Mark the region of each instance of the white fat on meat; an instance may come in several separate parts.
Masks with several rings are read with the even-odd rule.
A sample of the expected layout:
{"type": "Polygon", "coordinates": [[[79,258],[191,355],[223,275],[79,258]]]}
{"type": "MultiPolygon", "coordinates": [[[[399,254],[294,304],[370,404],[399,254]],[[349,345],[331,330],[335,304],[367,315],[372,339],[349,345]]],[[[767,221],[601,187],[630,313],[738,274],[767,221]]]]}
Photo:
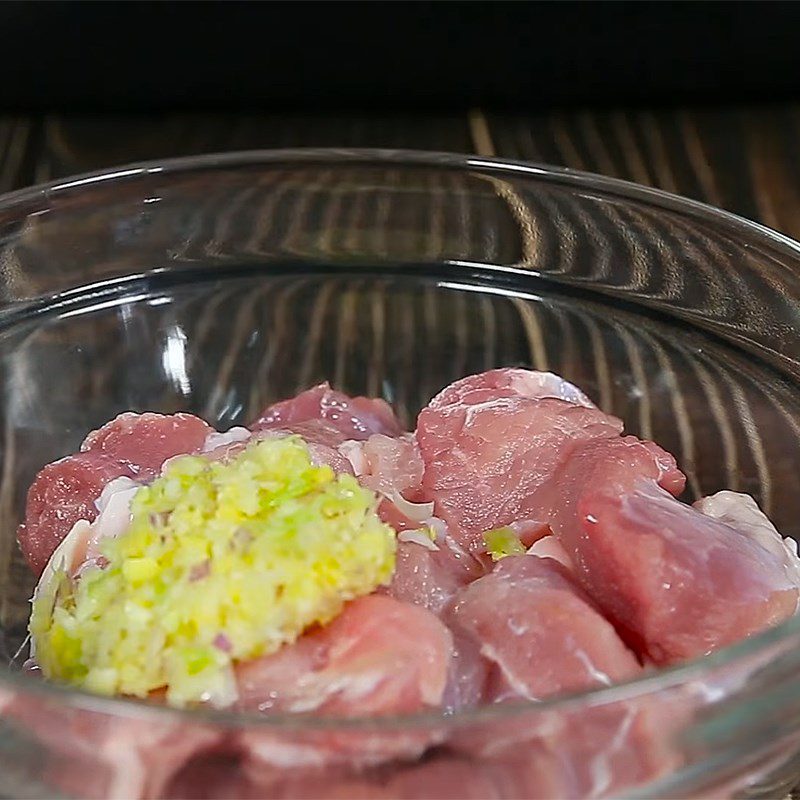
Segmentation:
{"type": "Polygon", "coordinates": [[[225,446],[246,441],[252,436],[252,432],[245,428],[241,427],[233,427],[223,433],[214,431],[207,436],[202,449],[201,453],[208,453],[225,446]]]}
{"type": "Polygon", "coordinates": [[[439,551],[439,546],[428,536],[424,530],[408,530],[399,532],[396,539],[401,542],[408,542],[417,544],[431,551],[439,551]]]}
{"type": "Polygon", "coordinates": [[[543,558],[551,558],[557,561],[571,571],[574,569],[573,563],[568,553],[555,536],[549,535],[538,540],[527,550],[527,554],[543,558]]]}
{"type": "Polygon", "coordinates": [[[99,515],[92,524],[93,542],[98,542],[104,538],[115,538],[125,531],[130,523],[130,505],[133,497],[142,485],[126,477],[121,477],[113,480],[105,486],[100,496],[95,502],[99,515]]]}
{"type": "Polygon", "coordinates": [[[538,398],[545,397],[555,397],[579,405],[590,407],[595,407],[594,403],[577,387],[554,373],[516,369],[508,370],[510,387],[521,396],[525,396],[538,398]]]}
{"type": "Polygon", "coordinates": [[[416,503],[406,500],[398,491],[393,491],[388,493],[381,493],[395,505],[401,513],[409,519],[415,522],[425,522],[432,517],[434,510],[434,502],[416,503]]]}
{"type": "Polygon", "coordinates": [[[769,552],[783,560],[787,576],[794,585],[800,586],[800,561],[797,542],[789,537],[783,537],[759,507],[751,495],[725,490],[696,501],[693,505],[695,509],[732,527],[745,534],[769,552]]]}
{"type": "Polygon", "coordinates": [[[100,555],[99,546],[102,539],[116,538],[127,530],[131,520],[130,505],[133,497],[142,485],[126,477],[120,477],[109,482],[95,502],[99,513],[94,522],[78,520],[64,539],[55,550],[43,572],[35,589],[33,599],[62,571],[71,577],[77,576],[87,567],[95,564],[100,555]]]}
{"type": "Polygon", "coordinates": [[[355,440],[347,440],[340,444],[337,448],[340,454],[349,461],[353,469],[354,475],[358,477],[364,474],[368,468],[367,460],[363,450],[364,441],[355,440]]]}

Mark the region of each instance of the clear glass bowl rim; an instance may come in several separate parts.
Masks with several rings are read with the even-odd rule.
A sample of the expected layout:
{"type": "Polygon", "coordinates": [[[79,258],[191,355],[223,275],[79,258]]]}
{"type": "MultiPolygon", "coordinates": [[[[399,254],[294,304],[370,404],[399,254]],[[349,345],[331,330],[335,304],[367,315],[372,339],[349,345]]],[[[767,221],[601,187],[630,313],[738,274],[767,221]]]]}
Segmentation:
{"type": "MultiPolygon", "coordinates": [[[[0,195],[0,212],[18,211],[24,216],[29,203],[45,201],[59,194],[103,184],[121,184],[158,174],[168,176],[216,169],[255,166],[280,167],[320,164],[335,165],[387,166],[396,169],[426,167],[503,175],[529,181],[597,191],[626,200],[638,201],[721,226],[730,236],[749,240],[793,260],[800,270],[800,242],[762,225],[701,202],[631,182],[567,168],[486,156],[415,150],[354,148],[298,148],[226,152],[140,162],[86,173],[33,186],[0,195]]],[[[791,619],[750,639],[723,648],[711,655],[607,687],[541,701],[520,701],[497,706],[481,707],[449,715],[431,712],[370,718],[315,717],[286,714],[267,715],[201,708],[186,710],[154,705],[142,700],[99,696],[8,671],[0,673],[0,690],[52,699],[78,709],[118,717],[182,721],[187,724],[210,724],[225,727],[257,727],[292,731],[424,728],[472,724],[502,720],[526,714],[599,706],[678,686],[703,677],[715,669],[724,669],[796,635],[800,647],[800,614],[791,619]]],[[[0,303],[0,311],[9,305],[0,303]]]]}

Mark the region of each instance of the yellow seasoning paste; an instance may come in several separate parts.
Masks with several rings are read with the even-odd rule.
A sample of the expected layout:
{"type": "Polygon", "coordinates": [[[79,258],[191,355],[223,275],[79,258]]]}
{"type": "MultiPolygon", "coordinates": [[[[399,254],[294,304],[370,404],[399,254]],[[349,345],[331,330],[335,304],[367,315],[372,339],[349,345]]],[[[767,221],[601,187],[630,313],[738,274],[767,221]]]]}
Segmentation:
{"type": "Polygon", "coordinates": [[[166,689],[167,702],[177,706],[206,701],[225,706],[236,699],[232,663],[268,654],[295,640],[308,626],[327,623],[341,612],[344,602],[369,593],[390,580],[395,562],[395,533],[376,515],[377,497],[348,475],[336,475],[329,467],[312,465],[306,445],[298,437],[270,438],[253,444],[228,462],[212,462],[189,455],[170,462],[163,476],[137,492],[131,504],[132,522],[125,534],[101,543],[106,566],[89,568],[74,582],[62,569],[34,600],[30,628],[36,647],[36,659],[46,676],[100,693],[145,696],[154,690],[166,689]]]}

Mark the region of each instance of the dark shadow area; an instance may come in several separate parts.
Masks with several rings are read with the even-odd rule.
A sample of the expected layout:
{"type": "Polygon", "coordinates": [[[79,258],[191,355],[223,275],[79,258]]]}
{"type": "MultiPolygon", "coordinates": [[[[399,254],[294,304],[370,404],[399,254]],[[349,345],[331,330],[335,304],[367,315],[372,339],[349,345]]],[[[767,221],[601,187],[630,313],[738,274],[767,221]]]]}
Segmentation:
{"type": "Polygon", "coordinates": [[[800,4],[785,2],[328,2],[8,2],[0,4],[5,79],[0,86],[0,111],[192,110],[374,108],[455,109],[470,105],[535,109],[544,106],[587,105],[777,99],[796,95],[800,78],[800,53],[795,36],[800,24],[800,4]]]}

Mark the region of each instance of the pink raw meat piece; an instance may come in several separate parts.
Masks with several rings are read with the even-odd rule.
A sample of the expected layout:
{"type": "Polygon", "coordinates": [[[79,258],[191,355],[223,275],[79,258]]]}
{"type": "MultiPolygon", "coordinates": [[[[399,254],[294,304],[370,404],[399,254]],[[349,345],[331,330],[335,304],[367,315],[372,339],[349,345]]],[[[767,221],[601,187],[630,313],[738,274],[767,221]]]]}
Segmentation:
{"type": "MultiPolygon", "coordinates": [[[[452,636],[442,622],[427,610],[380,595],[370,595],[351,601],[340,615],[325,627],[315,629],[275,654],[236,666],[240,709],[268,713],[308,713],[320,716],[363,717],[416,712],[441,707],[450,666],[452,636]]],[[[400,730],[360,728],[332,728],[297,732],[256,730],[243,732],[240,743],[246,756],[248,774],[260,781],[259,775],[269,777],[276,768],[382,763],[395,757],[414,758],[442,737],[438,731],[428,728],[400,730]]]]}
{"type": "Polygon", "coordinates": [[[206,752],[219,744],[221,734],[199,720],[193,721],[153,709],[131,707],[131,713],[114,715],[78,708],[32,692],[9,695],[4,704],[0,691],[0,707],[3,719],[43,745],[41,771],[44,783],[67,796],[107,800],[147,800],[160,797],[173,776],[195,755],[206,752]]]}
{"type": "Polygon", "coordinates": [[[415,502],[420,498],[423,467],[422,459],[414,435],[405,433],[398,437],[389,437],[382,434],[375,434],[365,441],[349,440],[338,449],[348,457],[359,480],[362,485],[382,495],[378,511],[380,518],[398,531],[419,529],[422,523],[419,519],[410,519],[402,509],[403,501],[415,502]]]}
{"type": "Polygon", "coordinates": [[[524,745],[513,759],[479,761],[462,757],[444,756],[403,770],[391,779],[386,791],[386,797],[396,800],[426,800],[431,797],[440,800],[484,800],[488,798],[523,798],[527,800],[552,800],[557,797],[570,797],[564,791],[564,781],[553,780],[553,769],[543,764],[540,755],[532,752],[524,745]]]}
{"type": "Polygon", "coordinates": [[[491,573],[473,582],[456,596],[446,618],[454,628],[471,637],[493,668],[490,702],[516,698],[539,700],[553,695],[607,685],[633,677],[641,671],[639,663],[595,605],[564,567],[553,559],[522,555],[503,558],[491,573]]]}
{"type": "Polygon", "coordinates": [[[156,476],[167,459],[179,455],[199,452],[203,447],[206,437],[214,431],[206,422],[195,416],[184,413],[166,415],[148,412],[141,414],[126,411],[87,436],[81,447],[81,453],[100,454],[127,467],[131,474],[144,481],[156,476]]]}
{"type": "Polygon", "coordinates": [[[357,474],[362,485],[388,496],[397,493],[407,500],[413,501],[420,493],[424,466],[414,434],[406,434],[396,437],[391,437],[381,434],[372,435],[361,446],[361,469],[357,474]]]}
{"type": "Polygon", "coordinates": [[[272,655],[239,665],[236,670],[241,709],[300,713],[311,712],[319,715],[348,717],[419,711],[440,705],[446,682],[451,646],[451,634],[434,615],[424,609],[380,595],[369,595],[350,602],[339,616],[326,626],[314,630],[272,655]]]}
{"type": "Polygon", "coordinates": [[[152,413],[138,415],[126,412],[87,436],[80,452],[47,465],[37,475],[28,491],[25,521],[19,527],[17,537],[23,553],[35,574],[40,575],[53,552],[79,519],[93,521],[98,513],[94,503],[105,485],[115,478],[122,476],[143,479],[153,478],[167,459],[179,454],[196,452],[202,449],[206,436],[213,431],[205,422],[188,414],[164,415],[152,413]]]}
{"type": "Polygon", "coordinates": [[[665,699],[647,696],[602,703],[544,708],[534,703],[527,714],[523,708],[515,708],[515,714],[456,730],[448,742],[451,753],[468,755],[470,762],[480,764],[482,773],[498,782],[495,796],[521,798],[604,798],[626,796],[631,789],[673,771],[680,762],[680,756],[672,746],[674,736],[687,725],[685,709],[679,705],[676,714],[675,699],[667,695],[665,699]]]}
{"type": "Polygon", "coordinates": [[[453,639],[453,646],[450,671],[444,697],[443,706],[449,712],[477,707],[494,699],[487,694],[491,689],[492,663],[482,655],[480,645],[473,637],[453,625],[450,629],[453,639]]]}
{"type": "Polygon", "coordinates": [[[382,591],[400,601],[421,606],[438,614],[456,592],[483,574],[482,565],[466,553],[456,553],[444,542],[440,542],[436,551],[412,541],[399,541],[397,546],[396,565],[391,584],[382,591]]]}
{"type": "Polygon", "coordinates": [[[533,795],[529,794],[527,784],[522,792],[516,782],[500,772],[466,759],[435,759],[417,765],[413,762],[370,771],[321,769],[313,770],[305,769],[282,775],[279,771],[258,783],[253,781],[235,794],[224,794],[224,798],[242,800],[270,798],[270,800],[486,800],[490,798],[522,798],[526,800],[553,799],[553,793],[533,795]]]}
{"type": "Polygon", "coordinates": [[[500,368],[462,378],[446,387],[429,402],[428,408],[440,408],[452,404],[475,405],[502,397],[527,397],[531,399],[554,398],[590,408],[596,408],[595,404],[577,387],[555,374],[518,368],[500,368]]]}
{"type": "Polygon", "coordinates": [[[37,577],[42,573],[54,551],[76,523],[82,519],[92,521],[97,517],[98,511],[94,502],[100,495],[104,486],[116,477],[133,475],[130,469],[101,455],[86,453],[68,456],[45,466],[37,475],[28,491],[25,521],[18,527],[17,538],[22,552],[37,577]]]}
{"type": "Polygon", "coordinates": [[[347,439],[367,439],[370,435],[380,433],[395,437],[404,431],[388,403],[380,398],[352,397],[332,389],[327,382],[304,391],[295,397],[270,405],[250,427],[254,430],[270,428],[283,428],[290,424],[311,420],[324,419],[345,434],[347,439]]]}
{"type": "Polygon", "coordinates": [[[551,782],[550,770],[537,772],[528,752],[518,753],[514,763],[484,761],[448,755],[425,759],[422,763],[395,764],[389,768],[363,771],[351,770],[295,770],[289,773],[277,771],[264,774],[260,782],[253,781],[236,795],[227,794],[223,797],[266,798],[273,800],[485,800],[492,798],[515,800],[551,800],[556,797],[568,797],[555,791],[564,788],[564,782],[551,782]]]}
{"type": "Polygon", "coordinates": [[[207,753],[202,753],[196,758],[189,760],[164,788],[159,800],[262,800],[266,796],[273,798],[277,795],[272,793],[266,794],[267,786],[256,786],[244,773],[240,758],[237,754],[211,751],[207,753]]]}
{"type": "Polygon", "coordinates": [[[172,781],[166,789],[163,800],[266,800],[372,800],[388,797],[377,783],[368,780],[357,770],[339,766],[288,768],[271,767],[246,761],[242,764],[239,760],[229,755],[212,754],[210,757],[203,755],[172,781]]]}
{"type": "Polygon", "coordinates": [[[168,796],[180,800],[191,798],[218,798],[222,800],[375,800],[486,800],[490,798],[541,800],[571,796],[559,793],[564,787],[563,781],[551,781],[552,770],[538,770],[540,758],[532,765],[529,753],[521,752],[514,759],[496,762],[480,762],[466,757],[440,756],[419,763],[397,764],[390,767],[367,770],[336,768],[308,768],[288,770],[272,769],[254,775],[250,769],[245,776],[230,766],[227,775],[211,774],[206,776],[201,773],[170,788],[168,796]]]}
{"type": "Polygon", "coordinates": [[[458,543],[473,552],[484,551],[483,532],[520,520],[539,523],[544,534],[554,496],[548,487],[552,473],[578,444],[588,439],[616,437],[621,433],[623,423],[599,410],[552,398],[537,399],[515,396],[488,400],[476,405],[453,404],[438,408],[428,406],[419,414],[417,436],[425,467],[423,481],[424,497],[435,501],[435,514],[445,520],[458,543]]]}
{"type": "Polygon", "coordinates": [[[401,773],[391,781],[387,797],[406,800],[457,800],[495,798],[534,800],[553,800],[557,798],[605,798],[623,795],[625,791],[665,773],[674,762],[663,754],[656,741],[642,737],[640,719],[617,714],[602,723],[592,719],[599,716],[593,708],[585,713],[589,720],[582,725],[577,718],[571,726],[555,725],[557,732],[537,739],[531,736],[531,727],[535,727],[537,719],[528,720],[526,726],[518,728],[513,718],[505,723],[505,729],[515,728],[515,741],[504,747],[492,748],[490,735],[484,737],[490,754],[482,754],[481,758],[451,755],[443,759],[432,760],[401,773]]]}
{"type": "Polygon", "coordinates": [[[398,509],[396,505],[386,498],[382,498],[379,503],[378,508],[378,515],[381,521],[391,526],[398,532],[416,530],[420,528],[420,523],[409,518],[398,509]]]}
{"type": "MultiPolygon", "coordinates": [[[[421,606],[438,615],[442,613],[458,591],[485,573],[484,565],[456,545],[445,531],[437,536],[437,551],[412,541],[398,541],[396,564],[391,584],[380,591],[398,600],[421,606]]],[[[444,705],[449,711],[478,705],[482,698],[488,670],[486,664],[473,641],[453,631],[453,647],[444,705]]]]}
{"type": "MultiPolygon", "coordinates": [[[[548,766],[551,785],[560,785],[550,796],[615,798],[628,793],[632,788],[653,781],[674,771],[680,762],[672,744],[686,724],[682,708],[676,709],[662,698],[647,696],[582,708],[577,707],[552,714],[551,720],[543,721],[537,741],[532,742],[533,748],[541,753],[542,761],[535,774],[528,772],[529,780],[539,780],[548,766]]],[[[508,751],[511,755],[518,753],[519,747],[512,746],[508,751]]],[[[520,769],[525,769],[517,758],[520,769]]]]}
{"type": "Polygon", "coordinates": [[[745,525],[733,526],[675,500],[664,488],[677,494],[683,485],[673,459],[656,445],[631,438],[589,443],[574,453],[559,475],[563,500],[552,516],[552,528],[569,552],[583,584],[639,654],[658,664],[671,664],[710,653],[720,647],[744,639],[793,615],[798,604],[798,581],[781,554],[765,548],[745,525]]]}

